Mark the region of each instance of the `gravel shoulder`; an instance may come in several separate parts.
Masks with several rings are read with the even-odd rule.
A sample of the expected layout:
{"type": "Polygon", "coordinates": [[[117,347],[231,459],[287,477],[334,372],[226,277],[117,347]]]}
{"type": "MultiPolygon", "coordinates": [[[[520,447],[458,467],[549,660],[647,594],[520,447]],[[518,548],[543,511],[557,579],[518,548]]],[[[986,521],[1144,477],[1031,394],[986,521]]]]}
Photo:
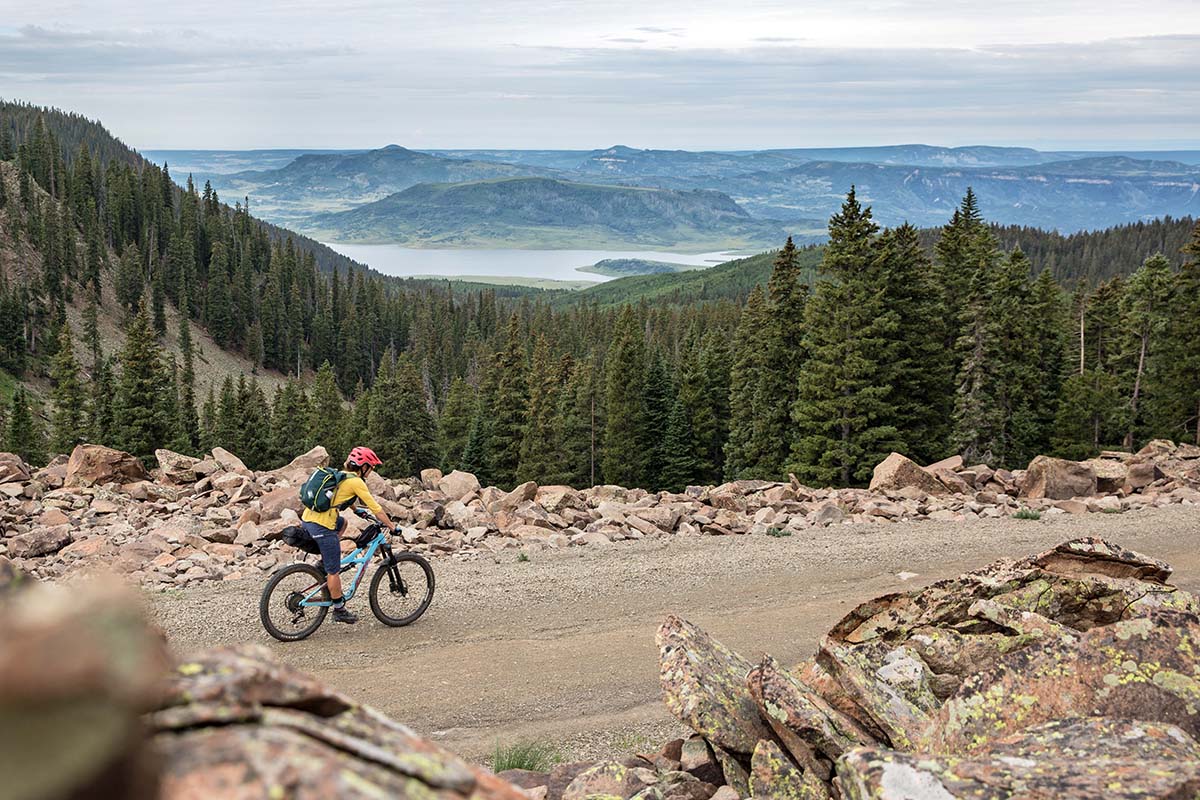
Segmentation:
{"type": "Polygon", "coordinates": [[[598,757],[655,745],[679,728],[661,705],[654,631],[665,613],[679,613],[751,659],[767,651],[788,664],[811,655],[821,634],[857,603],[886,592],[911,588],[1007,557],[1030,554],[1077,536],[1096,535],[1172,563],[1176,585],[1200,593],[1200,507],[1175,506],[1127,513],[1053,517],[1037,521],[1003,520],[840,526],[787,537],[677,537],[539,553],[520,563],[513,552],[467,560],[436,559],[437,593],[428,614],[410,628],[388,629],[372,617],[363,591],[351,604],[362,620],[355,627],[327,623],[307,641],[285,645],[268,637],[258,621],[257,604],[266,576],[146,596],[150,611],[180,655],[204,647],[250,642],[268,646],[279,659],[311,673],[470,758],[483,758],[495,744],[533,738],[552,740],[566,757],[598,757]],[[903,571],[918,574],[906,582],[896,576],[903,571]]]}

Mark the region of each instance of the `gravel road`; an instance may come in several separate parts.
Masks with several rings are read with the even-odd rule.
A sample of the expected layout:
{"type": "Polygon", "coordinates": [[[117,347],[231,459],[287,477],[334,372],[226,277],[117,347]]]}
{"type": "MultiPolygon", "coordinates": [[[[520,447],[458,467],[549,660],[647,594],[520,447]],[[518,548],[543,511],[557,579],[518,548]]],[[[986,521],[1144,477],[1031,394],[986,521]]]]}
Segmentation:
{"type": "Polygon", "coordinates": [[[467,561],[445,558],[434,561],[438,586],[427,616],[409,628],[388,629],[371,616],[364,592],[350,604],[362,619],[356,627],[327,623],[307,641],[282,645],[261,629],[256,604],[266,577],[150,595],[149,606],[177,652],[245,641],[267,645],[284,661],[309,672],[470,758],[483,758],[495,743],[534,738],[552,740],[566,757],[595,757],[653,746],[679,729],[660,703],[654,629],[668,611],[689,618],[749,658],[768,652],[788,664],[810,656],[821,634],[856,604],[878,594],[924,584],[1001,558],[1027,555],[1081,535],[1097,535],[1172,563],[1177,585],[1200,593],[1200,507],[1174,507],[1126,513],[1052,517],[1036,521],[1006,520],[841,526],[788,537],[676,537],[536,554],[520,563],[513,552],[467,561]],[[906,582],[896,576],[904,571],[918,574],[906,582]]]}

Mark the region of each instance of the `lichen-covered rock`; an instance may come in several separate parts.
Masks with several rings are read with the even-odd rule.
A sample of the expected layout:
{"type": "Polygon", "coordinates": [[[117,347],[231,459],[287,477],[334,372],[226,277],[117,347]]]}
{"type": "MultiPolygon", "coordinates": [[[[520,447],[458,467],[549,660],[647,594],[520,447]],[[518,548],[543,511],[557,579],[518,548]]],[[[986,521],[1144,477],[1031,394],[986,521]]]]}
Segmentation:
{"type": "Polygon", "coordinates": [[[1077,642],[1048,641],[1005,656],[993,670],[971,677],[940,711],[927,736],[929,751],[962,754],[983,749],[994,739],[1053,720],[1082,715],[1127,718],[1176,724],[1195,738],[1200,730],[1200,617],[1184,612],[1154,611],[1149,614],[1099,627],[1082,634],[1077,642]]]}
{"type": "Polygon", "coordinates": [[[750,790],[753,798],[765,800],[825,800],[831,796],[826,784],[810,773],[801,770],[788,758],[774,741],[762,740],[756,744],[752,757],[750,775],[750,790]]]}
{"type": "Polygon", "coordinates": [[[112,797],[146,800],[157,796],[153,754],[144,739],[140,715],[157,703],[160,677],[168,665],[163,638],[145,624],[136,596],[114,583],[98,582],[65,587],[29,582],[28,586],[4,593],[0,619],[0,730],[5,732],[0,764],[4,777],[5,798],[112,797]]]}
{"type": "Polygon", "coordinates": [[[771,737],[769,727],[763,722],[745,681],[753,665],[690,623],[672,614],[661,625],[656,638],[660,651],[661,678],[666,706],[679,719],[714,744],[736,754],[750,755],[759,740],[771,737]]]}
{"type": "Polygon", "coordinates": [[[470,765],[372,709],[357,704],[306,675],[273,661],[264,647],[245,647],[210,651],[180,664],[174,671],[161,709],[151,715],[156,746],[164,758],[163,797],[167,800],[201,797],[375,798],[379,797],[514,800],[524,797],[518,789],[486,771],[470,765]]]}
{"type": "Polygon", "coordinates": [[[1132,800],[1192,798],[1200,791],[1200,748],[1186,733],[1174,726],[1130,720],[1092,719],[1067,719],[1032,728],[1020,734],[995,741],[988,750],[966,758],[936,754],[912,754],[866,748],[851,751],[838,762],[838,784],[845,800],[889,800],[893,798],[929,798],[933,800],[1030,798],[1132,800]]]}
{"type": "Polygon", "coordinates": [[[751,678],[752,693],[756,685],[761,714],[796,760],[804,759],[806,750],[832,762],[853,747],[877,744],[876,740],[852,719],[838,712],[819,696],[806,690],[792,675],[783,670],[773,658],[767,656],[751,678]]]}
{"type": "Polygon", "coordinates": [[[827,636],[822,642],[819,654],[820,661],[838,681],[845,690],[885,733],[893,747],[908,748],[916,743],[941,704],[933,690],[931,670],[913,649],[880,641],[851,645],[842,644],[827,636]]]}
{"type": "Polygon", "coordinates": [[[578,800],[593,799],[602,797],[629,798],[658,783],[658,777],[654,770],[647,768],[630,767],[618,761],[606,761],[596,765],[578,774],[565,789],[562,795],[562,800],[578,800]]]}

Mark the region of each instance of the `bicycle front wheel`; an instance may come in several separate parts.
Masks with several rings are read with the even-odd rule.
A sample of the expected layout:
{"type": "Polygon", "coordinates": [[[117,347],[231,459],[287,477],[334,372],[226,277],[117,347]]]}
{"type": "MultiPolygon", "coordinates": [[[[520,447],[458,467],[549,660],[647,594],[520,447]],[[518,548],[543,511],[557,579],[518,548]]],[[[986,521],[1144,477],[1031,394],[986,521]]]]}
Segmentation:
{"type": "Polygon", "coordinates": [[[435,586],[434,572],[428,561],[416,553],[399,553],[394,556],[394,565],[382,565],[374,573],[369,591],[370,606],[375,616],[386,625],[396,627],[409,625],[425,613],[433,598],[435,586]]]}
{"type": "Polygon", "coordinates": [[[320,627],[328,612],[328,606],[312,606],[300,605],[300,601],[320,585],[320,591],[311,598],[315,601],[328,601],[329,597],[324,574],[311,564],[296,563],[277,571],[270,579],[264,588],[260,601],[260,619],[267,632],[273,637],[281,641],[297,641],[307,638],[320,627]]]}

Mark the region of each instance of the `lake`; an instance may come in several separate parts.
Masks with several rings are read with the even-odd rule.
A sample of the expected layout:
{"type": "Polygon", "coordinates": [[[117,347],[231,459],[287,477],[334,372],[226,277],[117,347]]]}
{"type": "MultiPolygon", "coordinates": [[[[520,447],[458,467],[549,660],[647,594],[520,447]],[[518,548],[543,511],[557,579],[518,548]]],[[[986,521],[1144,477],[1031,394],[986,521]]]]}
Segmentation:
{"type": "Polygon", "coordinates": [[[612,279],[606,276],[576,271],[581,267],[590,266],[603,259],[640,259],[696,266],[713,266],[739,256],[721,252],[690,254],[654,251],[484,249],[425,249],[386,244],[367,245],[324,242],[331,248],[384,274],[403,277],[430,276],[458,277],[462,276],[513,277],[575,281],[603,282],[612,279]]]}

